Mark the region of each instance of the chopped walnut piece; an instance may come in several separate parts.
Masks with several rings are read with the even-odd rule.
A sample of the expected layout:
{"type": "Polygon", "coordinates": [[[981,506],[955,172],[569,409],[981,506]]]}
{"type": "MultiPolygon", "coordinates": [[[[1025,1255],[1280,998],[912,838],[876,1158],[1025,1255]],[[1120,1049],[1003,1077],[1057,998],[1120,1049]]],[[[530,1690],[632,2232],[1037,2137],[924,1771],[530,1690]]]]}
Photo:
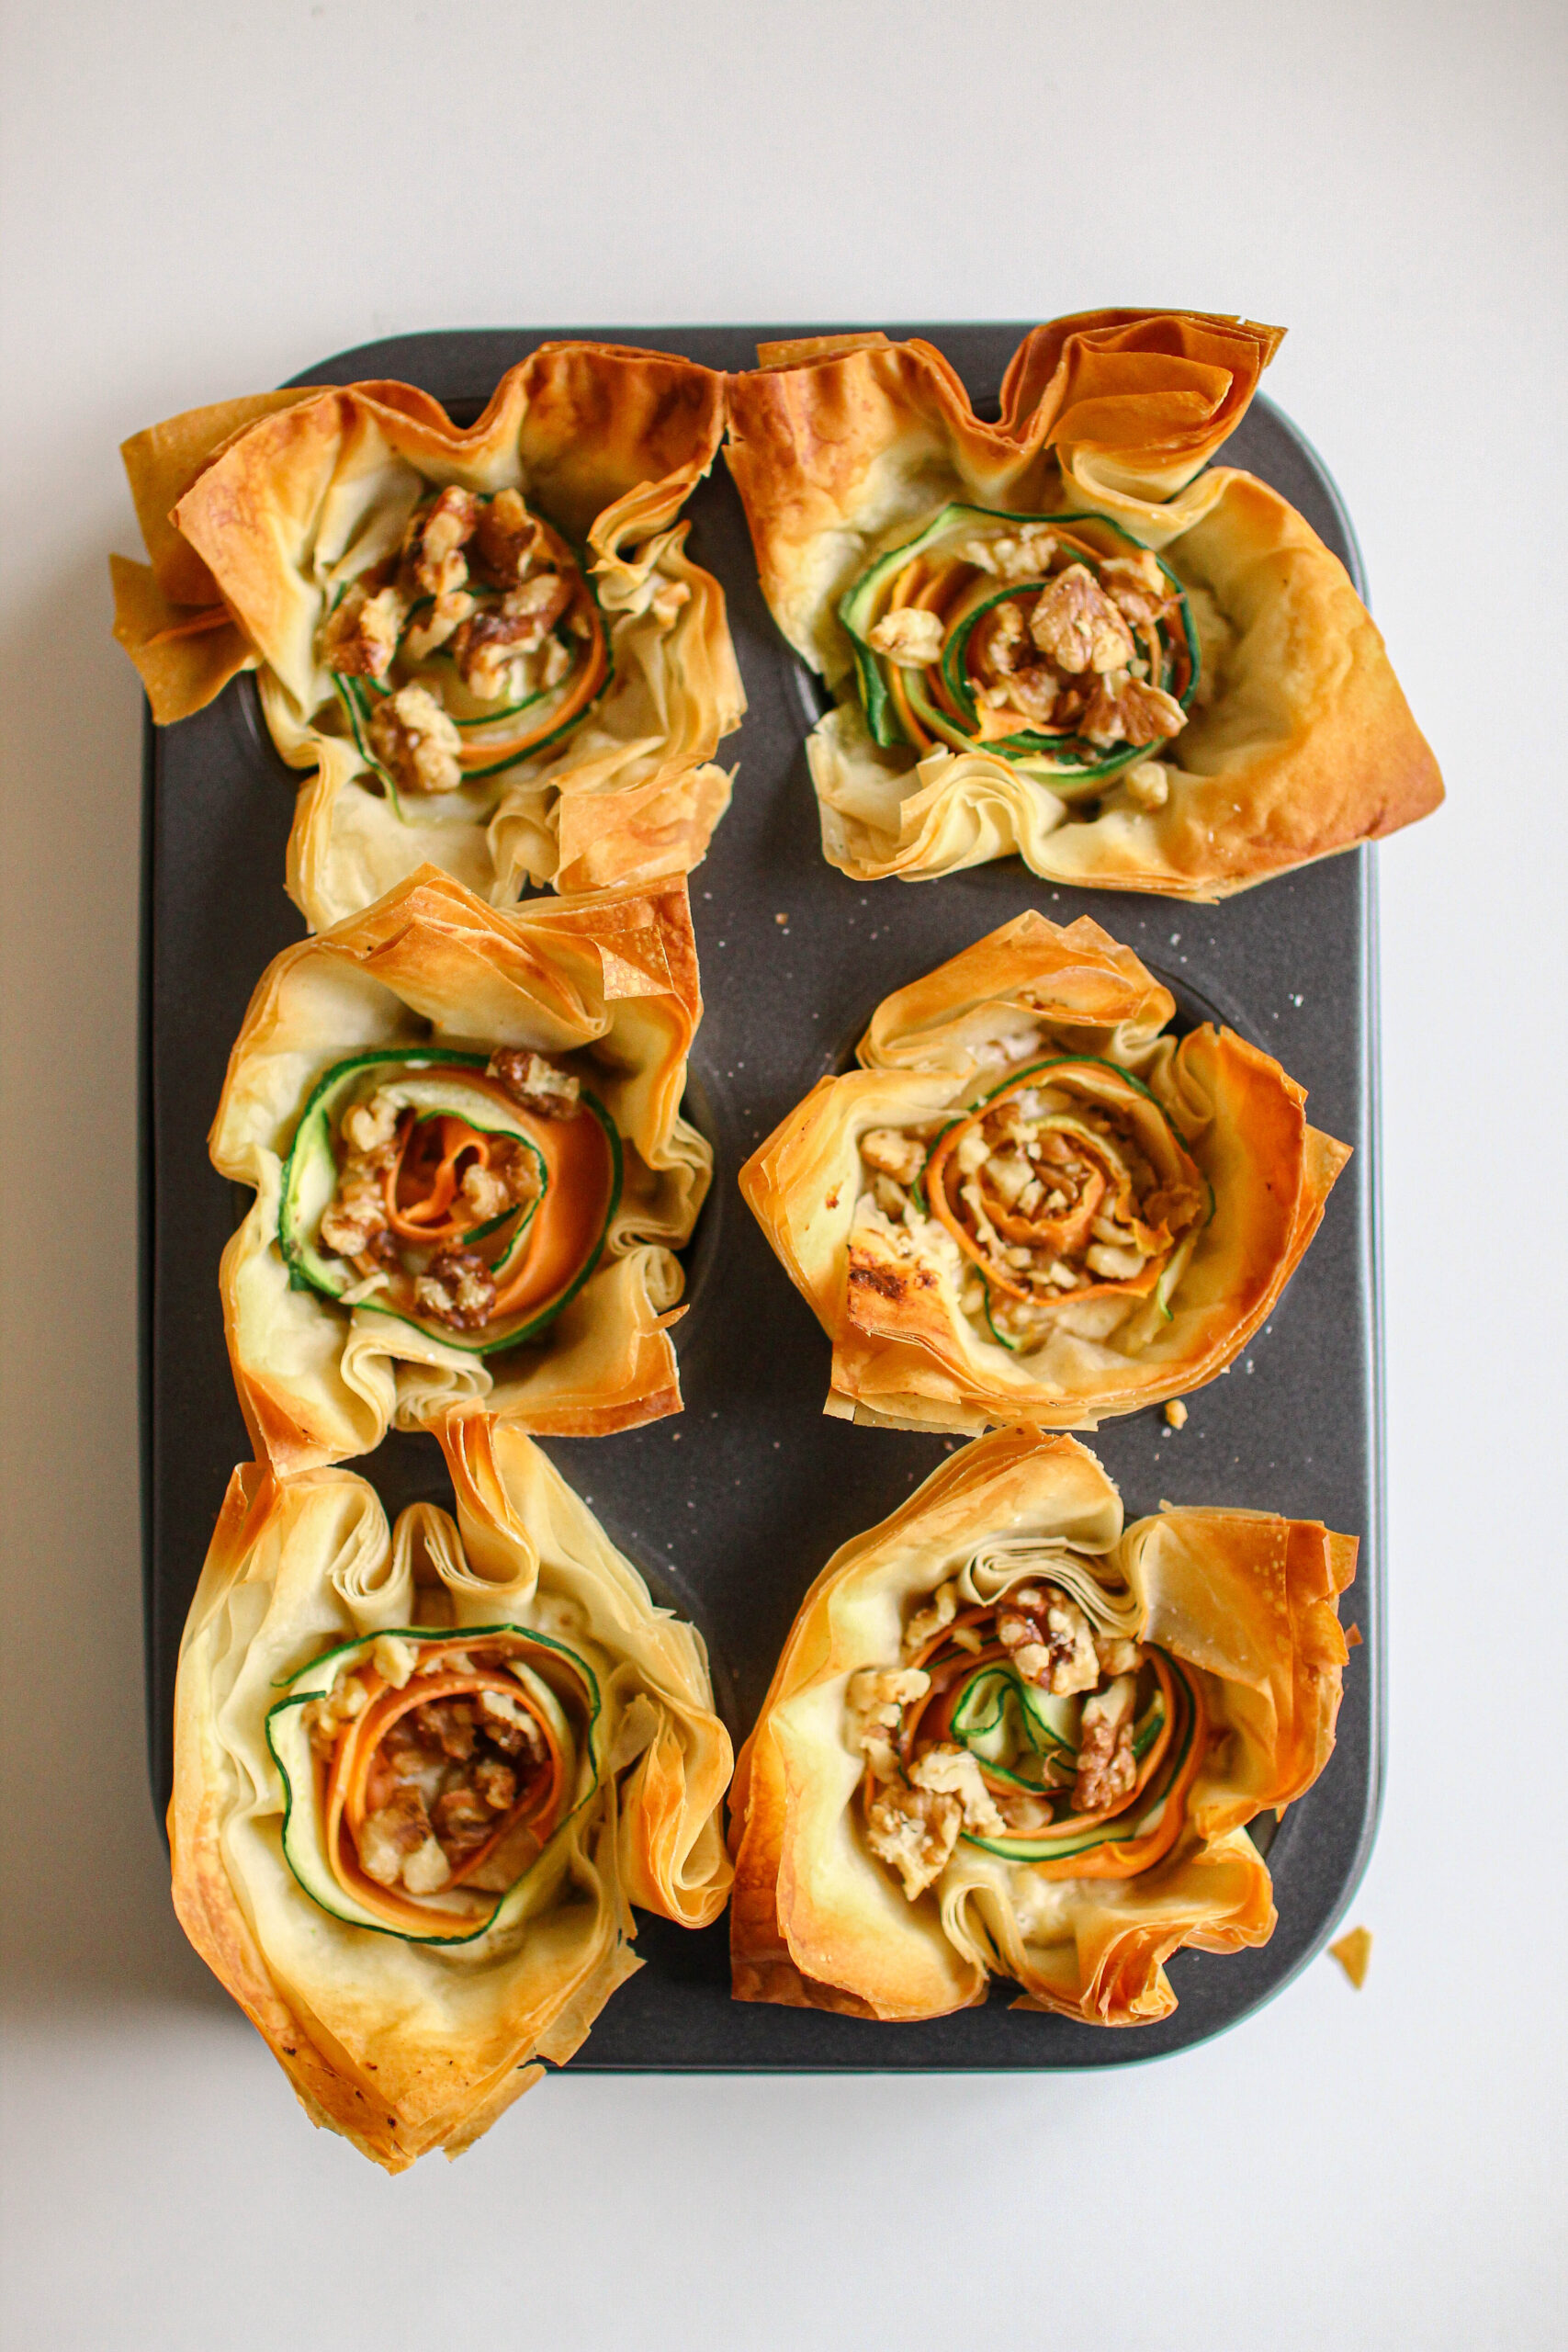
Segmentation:
{"type": "Polygon", "coordinates": [[[1037,1836],[1050,1826],[1055,1812],[1054,1803],[1047,1797],[1019,1793],[1001,1796],[997,1802],[1008,1835],[1015,1837],[1037,1836]]]}
{"type": "Polygon", "coordinates": [[[452,720],[426,688],[412,683],[380,702],[370,719],[369,733],[372,751],[401,788],[423,793],[444,793],[456,789],[463,781],[460,763],[461,738],[452,720]]]}
{"type": "Polygon", "coordinates": [[[437,1800],[434,1811],[434,1832],[450,1860],[461,1861],[488,1839],[495,1826],[494,1815],[476,1787],[460,1784],[444,1792],[437,1800]]]}
{"type": "Polygon", "coordinates": [[[1164,1408],[1164,1417],[1167,1423],[1172,1430],[1179,1430],[1186,1426],[1189,1417],[1189,1409],[1184,1401],[1178,1397],[1168,1401],[1164,1408]]]}
{"type": "Polygon", "coordinates": [[[1022,1677],[1061,1697],[1094,1688],[1100,1677],[1092,1628],[1081,1608],[1054,1586],[1039,1595],[1032,1588],[1021,1588],[999,1606],[997,1618],[997,1637],[1010,1652],[1022,1677]]]}
{"type": "Polygon", "coordinates": [[[846,1694],[850,1706],[867,1719],[892,1727],[899,1726],[904,1705],[925,1695],[931,1687],[931,1679],[923,1670],[911,1668],[860,1669],[850,1678],[846,1694]]]}
{"type": "Polygon", "coordinates": [[[1122,741],[1138,746],[1168,739],[1181,732],[1188,721],[1179,703],[1167,692],[1118,670],[1099,677],[1089,698],[1081,729],[1086,739],[1103,749],[1122,741]]]}
{"type": "Polygon", "coordinates": [[[494,1309],[496,1287],[488,1267],[478,1251],[449,1249],[437,1252],[414,1284],[415,1302],[422,1312],[459,1330],[482,1329],[494,1309]]]}
{"type": "Polygon", "coordinates": [[[542,1117],[567,1118],[576,1115],[581,1106],[581,1080],[527,1048],[502,1047],[491,1054],[486,1071],[520,1107],[542,1117]]]}
{"type": "Polygon", "coordinates": [[[509,588],[520,585],[545,535],[537,519],[529,513],[519,491],[510,488],[502,490],[479,510],[474,537],[478,554],[488,577],[499,587],[509,588]]]}
{"type": "Polygon", "coordinates": [[[1133,1751],[1133,1713],[1136,1677],[1127,1674],[1117,1677],[1105,1690],[1086,1698],[1081,1713],[1077,1765],[1073,1801],[1076,1811],[1091,1814],[1103,1812],[1130,1794],[1136,1781],[1136,1765],[1133,1751]]]}
{"type": "Polygon", "coordinates": [[[555,573],[541,573],[507,598],[499,611],[479,613],[464,622],[454,639],[453,651],[458,672],[469,691],[480,700],[497,700],[509,691],[520,691],[524,681],[517,666],[524,657],[536,651],[570,597],[570,585],[555,573]],[[513,611],[511,605],[531,600],[524,610],[513,611]]]}
{"type": "Polygon", "coordinates": [[[964,1828],[991,1837],[1002,1833],[1003,1822],[991,1793],[986,1787],[977,1760],[966,1749],[944,1743],[928,1749],[913,1766],[909,1778],[914,1787],[957,1797],[961,1803],[964,1828]]]}
{"type": "Polygon", "coordinates": [[[940,1876],[956,1844],[963,1820],[963,1805],[957,1797],[895,1784],[881,1790],[867,1810],[867,1841],[874,1855],[897,1870],[906,1897],[912,1902],[940,1876]]]}
{"type": "Polygon", "coordinates": [[[436,598],[462,588],[468,578],[468,565],[462,551],[474,535],[480,507],[475,493],[452,484],[443,489],[431,506],[412,517],[403,539],[402,557],[407,576],[418,591],[436,598]]]}
{"type": "Polygon", "coordinates": [[[344,1114],[341,1125],[342,1136],[355,1156],[368,1162],[389,1160],[401,1110],[385,1089],[378,1091],[368,1101],[353,1104],[344,1114]]]}
{"type": "Polygon", "coordinates": [[[322,1249],[349,1260],[371,1253],[375,1243],[389,1230],[383,1187],[379,1175],[351,1161],[340,1180],[338,1190],[321,1219],[318,1237],[322,1249]]]}
{"type": "Polygon", "coordinates": [[[975,539],[961,546],[957,551],[962,560],[1009,582],[1045,578],[1057,544],[1054,534],[1043,524],[1030,524],[1015,535],[1002,534],[989,539],[975,539]]]}
{"type": "Polygon", "coordinates": [[[409,1865],[418,1857],[415,1875],[425,1883],[413,1886],[413,1892],[426,1892],[445,1882],[450,1871],[442,1855],[440,1878],[431,1880],[426,1876],[431,1866],[423,1849],[434,1843],[431,1823],[423,1794],[417,1788],[405,1784],[398,1789],[387,1804],[364,1815],[355,1839],[360,1863],[368,1877],[384,1886],[412,1883],[408,1875],[409,1865]]]}
{"type": "Polygon", "coordinates": [[[492,1813],[502,1813],[510,1810],[516,1801],[517,1784],[516,1775],[513,1768],[495,1758],[481,1758],[474,1771],[473,1785],[492,1813]]]}
{"type": "Polygon", "coordinates": [[[326,667],[340,675],[362,675],[380,683],[389,672],[406,616],[407,605],[395,587],[389,585],[371,594],[363,583],[355,583],[328,616],[322,630],[322,657],[326,667]]]}
{"type": "Polygon", "coordinates": [[[1154,553],[1145,549],[1134,556],[1111,559],[1100,566],[1100,583],[1127,621],[1135,625],[1155,623],[1170,599],[1170,586],[1154,553]]]}
{"type": "Polygon", "coordinates": [[[866,639],[873,650],[902,667],[921,668],[935,661],[941,653],[943,628],[939,615],[921,607],[902,607],[890,612],[872,626],[866,639]]]}
{"type": "Polygon", "coordinates": [[[516,1756],[525,1744],[536,1758],[546,1754],[545,1738],[535,1717],[517,1700],[503,1692],[486,1690],[479,1694],[486,1736],[506,1755],[516,1756]]]}
{"type": "MultiPolygon", "coordinates": [[[[413,1726],[423,1740],[454,1760],[468,1760],[474,1753],[478,1730],[472,1703],[459,1698],[424,1702],[412,1711],[413,1726]]],[[[440,1671],[449,1664],[446,1658],[440,1658],[432,1670],[440,1671]]]]}
{"type": "Polygon", "coordinates": [[[474,1162],[465,1169],[460,1182],[461,1196],[479,1222],[486,1222],[501,1215],[512,1205],[512,1195],[505,1182],[487,1168],[474,1162]]]}
{"type": "Polygon", "coordinates": [[[1096,1654],[1102,1676],[1114,1677],[1136,1672],[1141,1658],[1141,1651],[1137,1642],[1122,1637],[1096,1635],[1095,1640],[1096,1654]]]}
{"type": "Polygon", "coordinates": [[[905,1629],[903,1648],[909,1653],[917,1653],[951,1624],[957,1613],[957,1590],[955,1582],[950,1579],[938,1587],[927,1606],[913,1615],[905,1629]]]}
{"type": "Polygon", "coordinates": [[[454,636],[476,610],[476,599],[461,587],[435,598],[410,620],[404,639],[404,650],[412,661],[422,662],[454,636]]]}
{"type": "Polygon", "coordinates": [[[906,1187],[913,1183],[919,1176],[927,1157],[925,1145],[917,1138],[894,1128],[874,1128],[861,1136],[859,1148],[862,1159],[870,1170],[890,1177],[906,1187]]]}
{"type": "Polygon", "coordinates": [[[1135,644],[1125,621],[1084,564],[1074,564],[1055,577],[1036,601],[1029,624],[1033,641],[1061,670],[1075,675],[1087,672],[1099,673],[1123,668],[1135,657],[1135,644]]]}

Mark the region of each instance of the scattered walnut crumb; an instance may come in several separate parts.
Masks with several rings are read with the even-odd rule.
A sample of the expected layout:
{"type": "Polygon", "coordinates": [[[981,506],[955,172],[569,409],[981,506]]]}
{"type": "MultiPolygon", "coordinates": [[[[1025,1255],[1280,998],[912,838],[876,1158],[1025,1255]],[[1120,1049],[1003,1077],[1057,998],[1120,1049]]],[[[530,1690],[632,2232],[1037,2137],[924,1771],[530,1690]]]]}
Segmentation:
{"type": "Polygon", "coordinates": [[[1167,1402],[1164,1408],[1164,1418],[1170,1428],[1178,1430],[1185,1427],[1189,1419],[1188,1408],[1181,1398],[1173,1398],[1167,1402]]]}

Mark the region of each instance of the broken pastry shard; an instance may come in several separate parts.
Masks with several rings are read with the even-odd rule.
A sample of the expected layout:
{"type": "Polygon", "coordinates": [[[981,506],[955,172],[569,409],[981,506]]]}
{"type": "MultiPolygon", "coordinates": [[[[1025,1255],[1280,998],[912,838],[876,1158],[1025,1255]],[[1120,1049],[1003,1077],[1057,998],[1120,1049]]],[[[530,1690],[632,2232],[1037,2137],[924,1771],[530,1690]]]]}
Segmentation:
{"type": "Polygon", "coordinates": [[[972,1433],[1021,1419],[1071,1430],[1187,1394],[1225,1369],[1264,1320],[1310,1242],[1348,1148],[1307,1125],[1303,1091],[1276,1061],[1225,1029],[1204,1025],[1179,1040],[1168,1033],[1175,1001],[1132,954],[1087,917],[1064,929],[1029,911],[881,1004],[858,1048],[861,1069],[821,1080],[741,1170],[740,1187],[776,1253],[834,1343],[829,1413],[873,1425],[972,1433]]]}
{"type": "Polygon", "coordinates": [[[133,437],[123,450],[151,564],[113,560],[118,636],[139,667],[160,724],[199,709],[241,669],[255,669],[272,740],[289,764],[310,772],[290,836],[288,888],[313,929],[323,929],[373,901],[423,862],[437,864],[490,900],[510,904],[530,880],[570,892],[687,872],[702,859],[730,790],[712,754],[745,707],[718,582],[686,558],[681,508],[715,458],[723,422],[722,379],[686,359],[604,345],[557,343],[508,371],[476,424],[458,428],[426,393],[388,382],[274,394],[194,412],[133,437]]]}
{"type": "Polygon", "coordinates": [[[570,2059],[616,1986],[637,1969],[633,1904],[688,1928],[708,1925],[723,1908],[730,1875],[717,1814],[732,1762],[698,1634],[653,1605],[641,1579],[540,1452],[524,1436],[473,1418],[440,1431],[456,1494],[456,1518],[428,1503],[405,1509],[392,1531],[370,1486],[340,1469],[282,1482],[257,1465],[235,1471],[185,1630],[176,1690],[175,1779],[169,1818],[175,1905],[187,1936],[271,2045],[312,2120],[339,2132],[391,2172],[436,2146],[457,2154],[551,2064],[570,2059]]]}
{"type": "Polygon", "coordinates": [[[1105,311],[1038,327],[1019,347],[1003,382],[999,422],[979,421],[953,368],[931,345],[862,334],[762,347],[757,372],[730,379],[728,460],[746,506],[764,591],[780,628],[838,697],[807,745],[827,858],[855,879],[927,878],[1014,853],[1051,880],[1210,900],[1412,821],[1438,804],[1442,785],[1372,624],[1341,565],[1280,495],[1244,471],[1208,464],[1245,413],[1280,331],[1203,314],[1105,311]]]}
{"type": "Polygon", "coordinates": [[[1163,1963],[1182,1945],[1219,1953],[1266,1943],[1275,1921],[1269,1872],[1245,1828],[1258,1813],[1302,1797],[1329,1760],[1345,1657],[1337,1600],[1354,1574],[1356,1541],[1264,1512],[1173,1509],[1124,1528],[1119,1495],[1092,1454],[1073,1440],[1014,1429],[965,1446],[890,1518],[842,1547],[807,1593],[737,1770],[731,1801],[733,1982],[737,1996],[902,2021],[933,2017],[984,2001],[993,1975],[1021,1987],[1020,2006],[1113,2026],[1155,2022],[1177,2006],[1163,1963]]]}
{"type": "Polygon", "coordinates": [[[702,1008],[684,880],[494,910],[438,870],[424,868],[371,908],[276,957],[259,983],[234,1048],[209,1146],[220,1173],[254,1189],[255,1202],[224,1251],[220,1279],[231,1362],[256,1454],[287,1476],[370,1451],[389,1429],[433,1426],[452,1411],[483,1411],[532,1432],[598,1436],[682,1409],[670,1329],[684,1283],[676,1251],[689,1240],[712,1173],[710,1147],[681,1114],[688,1050],[702,1008]]]}

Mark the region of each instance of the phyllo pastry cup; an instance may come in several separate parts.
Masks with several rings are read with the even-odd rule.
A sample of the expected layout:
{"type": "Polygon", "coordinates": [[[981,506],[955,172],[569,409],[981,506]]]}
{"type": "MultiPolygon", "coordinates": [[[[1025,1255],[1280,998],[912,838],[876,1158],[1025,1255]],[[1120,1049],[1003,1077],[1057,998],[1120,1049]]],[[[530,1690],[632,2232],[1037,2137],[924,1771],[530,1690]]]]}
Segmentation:
{"type": "Polygon", "coordinates": [[[1016,2006],[1118,2026],[1158,2020],[1177,2006],[1163,1963],[1181,1946],[1223,1953],[1266,1942],[1275,1924],[1269,1873],[1244,1825],[1310,1789],[1330,1756],[1347,1650],[1336,1608],[1355,1570],[1356,1540],[1260,1511],[1168,1508],[1125,1529],[1118,1493],[1093,1455],[1073,1440],[1013,1429],[963,1448],[888,1520],[840,1549],[806,1597],[739,1765],[732,1795],[734,1990],[738,1997],[911,2021],[984,2002],[993,1975],[1021,1988],[1016,2006]]]}
{"type": "Polygon", "coordinates": [[[1217,1024],[1169,1035],[1175,1000],[1128,950],[1085,916],[1065,930],[1030,910],[881,1003],[857,1049],[861,1069],[822,1079],[742,1168],[740,1187],[776,1253],[834,1344],[827,1412],[871,1425],[970,1433],[1020,1420],[1075,1430],[1173,1397],[1221,1374],[1269,1315],[1311,1239],[1348,1149],[1306,1124],[1303,1091],[1272,1057],[1217,1024]]]}
{"type": "Polygon", "coordinates": [[[732,1766],[700,1635],[664,1611],[542,1453],[520,1433],[473,1418],[439,1431],[456,1491],[457,1520],[429,1503],[410,1506],[391,1532],[376,1493],[353,1473],[326,1469],[287,1482],[254,1465],[234,1472],[185,1630],[176,1689],[175,1777],[169,1816],[175,1906],[188,1937],[277,2055],[308,2113],[394,2172],[434,2146],[457,2154],[551,2064],[570,2058],[615,1988],[636,1970],[634,1905],[688,1928],[708,1925],[723,1909],[730,1876],[717,1813],[732,1766]]]}
{"type": "Polygon", "coordinates": [[[723,424],[722,379],[691,361],[645,351],[570,343],[547,345],[506,374],[477,424],[459,428],[429,395],[394,382],[286,392],[201,409],[134,436],[123,452],[152,563],[113,560],[118,636],[138,665],[160,724],[197,710],[239,670],[256,668],[268,729],[285,761],[313,775],[299,799],[288,854],[288,889],[313,929],[327,929],[430,861],[498,905],[512,902],[529,880],[571,892],[686,872],[701,860],[730,793],[711,755],[745,707],[718,582],[687,559],[680,509],[714,458],[723,424]]]}
{"type": "Polygon", "coordinates": [[[747,509],[764,592],[783,633],[838,698],[807,744],[827,858],[855,879],[929,878],[1016,852],[1048,879],[1210,900],[1407,823],[1438,805],[1443,787],[1374,628],[1341,565],[1281,495],[1246,472],[1208,464],[1243,416],[1280,332],[1223,316],[1104,311],[1037,327],[1019,347],[1003,381],[999,421],[981,422],[951,365],[931,345],[858,334],[761,346],[759,371],[730,379],[728,461],[747,509]]]}
{"type": "Polygon", "coordinates": [[[712,1173],[710,1147],[681,1114],[688,1051],[702,1009],[684,880],[492,910],[436,869],[424,868],[368,910],[278,956],[258,983],[232,1054],[209,1146],[220,1174],[254,1188],[255,1202],[223,1252],[220,1283],[231,1362],[256,1453],[285,1476],[371,1451],[389,1429],[433,1425],[453,1409],[482,1410],[533,1432],[596,1436],[682,1409],[670,1329],[685,1281],[674,1251],[688,1242],[712,1173]]]}

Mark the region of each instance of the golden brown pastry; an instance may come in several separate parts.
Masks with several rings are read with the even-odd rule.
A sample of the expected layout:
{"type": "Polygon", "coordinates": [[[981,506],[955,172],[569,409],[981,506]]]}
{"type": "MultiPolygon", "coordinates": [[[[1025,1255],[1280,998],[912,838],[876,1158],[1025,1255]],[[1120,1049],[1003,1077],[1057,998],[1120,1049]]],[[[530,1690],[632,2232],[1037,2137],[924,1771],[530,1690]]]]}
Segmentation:
{"type": "Polygon", "coordinates": [[[196,411],[134,437],[123,450],[152,563],[113,560],[118,636],[139,666],[160,724],[197,710],[239,670],[256,667],[266,723],[284,759],[314,774],[299,797],[289,846],[288,889],[313,929],[324,929],[371,902],[423,863],[435,863],[495,904],[512,903],[528,880],[571,892],[683,873],[701,861],[730,792],[711,755],[745,707],[718,582],[686,558],[679,509],[713,461],[722,426],[722,379],[689,360],[607,345],[555,343],[507,372],[477,424],[457,428],[430,396],[394,382],[278,393],[196,411]]]}
{"type": "Polygon", "coordinates": [[[806,1597],[737,1771],[732,1797],[734,1989],[737,1996],[895,2019],[926,2018],[984,2001],[993,1974],[1022,1988],[1017,2006],[1116,2026],[1156,2021],[1177,2006],[1162,1963],[1182,1945],[1219,1952],[1266,1943],[1275,1923],[1269,1875],[1244,1825],[1310,1789],[1331,1754],[1346,1653],[1337,1599],[1354,1576],[1357,1543],[1318,1525],[1247,1510],[1169,1509],[1124,1529],[1118,1493],[1092,1454],[1071,1439],[1012,1429],[964,1447],[888,1520],[840,1549],[806,1597]]]}
{"type": "Polygon", "coordinates": [[[219,1172],[255,1189],[255,1203],[224,1251],[220,1278],[231,1365],[256,1454],[286,1476],[370,1451],[389,1429],[433,1425],[452,1410],[482,1410],[536,1433],[601,1435],[682,1409],[669,1327],[684,1283],[674,1251],[688,1240],[711,1176],[710,1147],[681,1114],[688,1050],[702,1008],[684,880],[493,910],[435,868],[423,868],[366,911],[276,957],[257,987],[234,1048],[209,1145],[219,1172]]]}
{"type": "Polygon", "coordinates": [[[371,1487],[341,1469],[281,1481],[257,1465],[235,1471],[186,1626],[176,1688],[175,1778],[169,1817],[175,1904],[186,1935],[270,2044],[313,2121],[338,2131],[391,2172],[434,2147],[459,2154],[552,2064],[570,2058],[615,1988],[635,1971],[633,1904],[689,1928],[708,1925],[723,1908],[730,1875],[717,1815],[732,1761],[699,1634],[655,1606],[642,1579],[533,1442],[475,1416],[439,1430],[456,1491],[457,1519],[428,1503],[402,1510],[393,1532],[371,1487]]]}
{"type": "Polygon", "coordinates": [[[931,345],[863,334],[761,346],[759,371],[730,379],[728,459],[747,510],[765,594],[784,636],[838,697],[807,744],[828,860],[856,879],[929,878],[1016,852],[1050,880],[1211,899],[1410,822],[1438,804],[1442,785],[1370,619],[1341,565],[1280,494],[1244,471],[1207,464],[1242,417],[1281,333],[1225,316],[1108,311],[1055,322],[1025,338],[1004,378],[999,423],[981,423],[952,366],[931,345]]]}
{"type": "Polygon", "coordinates": [[[823,1079],[741,1169],[740,1187],[775,1251],[834,1343],[829,1414],[874,1425],[973,1433],[1017,1420],[1081,1429],[1191,1390],[1225,1369],[1269,1314],[1311,1239],[1348,1149],[1306,1124],[1303,1091],[1271,1057],[1217,1025],[1171,1036],[1174,1000],[1132,954],[1085,916],[1065,930],[1031,910],[881,1004],[858,1048],[860,1070],[823,1079]]]}

